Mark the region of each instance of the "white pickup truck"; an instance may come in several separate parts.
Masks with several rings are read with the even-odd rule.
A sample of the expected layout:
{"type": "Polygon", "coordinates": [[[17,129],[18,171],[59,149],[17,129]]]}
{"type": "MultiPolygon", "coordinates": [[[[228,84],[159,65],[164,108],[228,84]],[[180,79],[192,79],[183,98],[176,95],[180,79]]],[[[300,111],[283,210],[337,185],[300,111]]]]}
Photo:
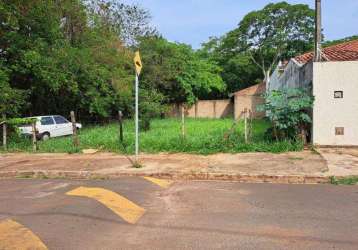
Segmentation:
{"type": "MultiPolygon", "coordinates": [[[[62,116],[58,115],[47,115],[49,116],[44,116],[30,117],[32,118],[36,118],[37,120],[36,124],[36,128],[38,136],[38,139],[47,140],[51,137],[58,137],[62,136],[71,135],[73,134],[72,123],[62,116]]],[[[33,134],[32,133],[32,129],[31,125],[27,125],[25,126],[20,126],[19,128],[22,134],[27,135],[33,134]]],[[[82,126],[80,123],[76,123],[77,130],[82,128],[82,126]]]]}

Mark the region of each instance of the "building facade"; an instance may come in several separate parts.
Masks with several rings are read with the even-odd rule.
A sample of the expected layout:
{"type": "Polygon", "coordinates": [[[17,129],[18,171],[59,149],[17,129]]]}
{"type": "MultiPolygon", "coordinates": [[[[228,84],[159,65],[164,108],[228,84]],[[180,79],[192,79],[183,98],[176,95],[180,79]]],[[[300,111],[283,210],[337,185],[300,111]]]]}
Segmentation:
{"type": "Polygon", "coordinates": [[[312,138],[313,144],[329,146],[358,146],[358,40],[351,41],[328,47],[323,49],[322,54],[322,62],[317,63],[313,63],[313,53],[311,52],[295,57],[281,67],[277,67],[273,74],[267,87],[268,91],[286,88],[306,88],[311,89],[315,99],[313,110],[313,115],[312,138]]]}
{"type": "Polygon", "coordinates": [[[334,62],[314,63],[313,70],[313,93],[315,100],[313,111],[313,143],[319,145],[338,146],[358,146],[358,61],[348,61],[344,62],[334,62]]]}

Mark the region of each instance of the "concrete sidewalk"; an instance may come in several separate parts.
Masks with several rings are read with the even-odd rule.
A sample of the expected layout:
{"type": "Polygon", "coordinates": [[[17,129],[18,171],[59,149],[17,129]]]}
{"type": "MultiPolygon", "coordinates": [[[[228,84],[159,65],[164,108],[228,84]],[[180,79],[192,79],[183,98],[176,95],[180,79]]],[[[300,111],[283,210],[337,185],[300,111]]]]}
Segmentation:
{"type": "Polygon", "coordinates": [[[308,150],[300,152],[294,152],[279,154],[264,153],[220,154],[206,156],[185,154],[145,154],[140,156],[140,161],[144,167],[139,169],[133,168],[130,160],[127,156],[108,153],[84,154],[0,154],[0,178],[28,178],[32,177],[49,178],[97,179],[111,179],[123,176],[149,176],[172,179],[205,180],[228,180],[244,182],[300,183],[326,183],[330,181],[329,177],[333,175],[341,177],[358,174],[358,165],[353,169],[346,168],[342,171],[334,165],[327,164],[327,160],[317,153],[308,150]]]}
{"type": "Polygon", "coordinates": [[[318,150],[319,154],[326,160],[328,169],[329,170],[326,174],[333,176],[343,177],[348,176],[358,176],[358,148],[322,148],[318,150]]]}

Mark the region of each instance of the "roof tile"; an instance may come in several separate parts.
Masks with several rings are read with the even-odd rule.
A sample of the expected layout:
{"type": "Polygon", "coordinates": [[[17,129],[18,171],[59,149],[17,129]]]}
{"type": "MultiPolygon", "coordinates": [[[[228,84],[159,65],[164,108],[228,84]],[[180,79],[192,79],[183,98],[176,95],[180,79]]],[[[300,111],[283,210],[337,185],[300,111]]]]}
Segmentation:
{"type": "MultiPolygon", "coordinates": [[[[358,59],[358,40],[354,40],[352,41],[351,41],[339,44],[324,48],[323,50],[323,54],[324,60],[329,61],[357,61],[358,59]]],[[[307,63],[313,59],[313,52],[309,52],[296,57],[295,56],[295,60],[302,64],[306,64],[307,63]]]]}

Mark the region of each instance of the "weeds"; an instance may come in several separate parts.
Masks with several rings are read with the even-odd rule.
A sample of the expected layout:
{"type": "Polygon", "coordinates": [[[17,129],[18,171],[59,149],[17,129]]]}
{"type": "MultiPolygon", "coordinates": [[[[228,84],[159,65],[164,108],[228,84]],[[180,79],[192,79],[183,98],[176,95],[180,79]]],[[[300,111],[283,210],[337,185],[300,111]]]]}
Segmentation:
{"type": "MultiPolygon", "coordinates": [[[[180,120],[176,119],[158,119],[151,122],[151,130],[140,133],[140,148],[141,152],[152,153],[164,152],[175,153],[181,152],[202,154],[206,155],[220,152],[227,153],[250,152],[268,152],[277,153],[291,151],[299,151],[303,149],[303,143],[296,141],[268,141],[264,139],[265,132],[270,125],[266,120],[257,120],[253,121],[252,136],[247,144],[244,141],[244,127],[242,122],[238,124],[232,132],[231,130],[233,122],[232,119],[186,119],[186,137],[182,139],[181,134],[180,120]]],[[[62,153],[77,153],[84,149],[89,148],[100,149],[103,151],[129,154],[133,154],[134,150],[134,126],[133,121],[127,120],[124,124],[124,146],[119,143],[118,132],[118,126],[116,123],[99,126],[88,126],[81,130],[79,135],[80,141],[80,147],[76,148],[73,146],[71,137],[54,138],[47,141],[39,141],[39,152],[62,153]]],[[[23,151],[32,152],[31,141],[25,139],[13,141],[9,137],[8,151],[14,152],[19,151],[23,151]]]]}
{"type": "Polygon", "coordinates": [[[336,185],[357,185],[358,183],[358,176],[347,177],[343,178],[338,178],[334,176],[333,176],[331,177],[330,178],[330,183],[336,185]]]}
{"type": "Polygon", "coordinates": [[[132,163],[132,167],[135,168],[139,169],[145,167],[143,165],[136,161],[132,163]]]}
{"type": "Polygon", "coordinates": [[[20,179],[30,179],[34,177],[34,174],[32,173],[19,173],[19,174],[15,176],[15,178],[20,179]]]}
{"type": "Polygon", "coordinates": [[[289,157],[289,159],[295,161],[300,161],[305,159],[302,157],[289,157]]]}

